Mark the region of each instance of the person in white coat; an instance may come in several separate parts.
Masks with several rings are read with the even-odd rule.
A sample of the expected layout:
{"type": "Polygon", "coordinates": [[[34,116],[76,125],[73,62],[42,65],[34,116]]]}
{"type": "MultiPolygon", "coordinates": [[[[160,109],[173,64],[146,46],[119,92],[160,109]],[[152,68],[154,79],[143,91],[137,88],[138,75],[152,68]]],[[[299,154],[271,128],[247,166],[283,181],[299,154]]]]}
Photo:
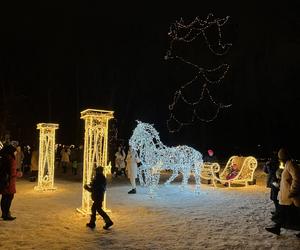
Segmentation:
{"type": "Polygon", "coordinates": [[[115,160],[116,176],[115,174],[116,178],[118,175],[122,175],[122,172],[126,177],[125,168],[125,159],[126,155],[121,145],[120,147],[119,145],[118,150],[115,154],[115,160]]]}
{"type": "Polygon", "coordinates": [[[129,146],[128,152],[126,158],[126,166],[128,177],[130,180],[132,187],[132,189],[127,193],[131,194],[135,194],[136,192],[136,187],[137,169],[137,165],[140,161],[138,156],[135,150],[130,147],[132,146],[129,146]]]}

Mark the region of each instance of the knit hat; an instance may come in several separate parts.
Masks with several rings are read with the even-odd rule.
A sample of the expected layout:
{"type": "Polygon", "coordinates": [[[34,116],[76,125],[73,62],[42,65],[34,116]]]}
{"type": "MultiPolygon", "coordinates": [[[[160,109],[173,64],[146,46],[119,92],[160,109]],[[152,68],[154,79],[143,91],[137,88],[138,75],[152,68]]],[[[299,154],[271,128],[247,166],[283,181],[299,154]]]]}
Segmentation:
{"type": "Polygon", "coordinates": [[[278,158],[281,160],[286,160],[284,161],[291,159],[291,157],[289,153],[286,148],[281,148],[278,153],[278,158]]]}

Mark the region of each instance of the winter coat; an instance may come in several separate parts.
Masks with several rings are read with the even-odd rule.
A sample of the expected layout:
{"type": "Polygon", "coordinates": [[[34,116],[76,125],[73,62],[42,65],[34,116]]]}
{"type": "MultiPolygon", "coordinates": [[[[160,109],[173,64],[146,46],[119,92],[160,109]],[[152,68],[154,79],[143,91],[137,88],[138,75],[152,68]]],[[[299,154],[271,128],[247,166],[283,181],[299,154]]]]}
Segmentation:
{"type": "Polygon", "coordinates": [[[70,161],[70,157],[69,159],[71,152],[69,149],[63,149],[61,152],[61,162],[65,162],[69,163],[70,161]]]}
{"type": "Polygon", "coordinates": [[[16,153],[16,163],[17,169],[21,169],[24,157],[24,153],[20,150],[17,150],[16,153]]]}
{"type": "Polygon", "coordinates": [[[91,192],[91,197],[93,201],[103,201],[104,195],[106,188],[106,179],[104,175],[102,174],[97,174],[93,179],[90,185],[85,185],[84,187],[87,191],[91,192]]]}
{"type": "Polygon", "coordinates": [[[39,166],[38,165],[39,157],[38,152],[39,151],[35,150],[32,152],[31,161],[31,171],[38,171],[39,166]]]}
{"type": "Polygon", "coordinates": [[[134,151],[129,151],[126,158],[126,166],[128,173],[128,178],[131,179],[137,178],[137,163],[141,162],[140,161],[137,155],[134,151]]]}
{"type": "Polygon", "coordinates": [[[124,168],[125,168],[125,154],[123,150],[122,151],[122,152],[117,151],[115,155],[115,167],[119,170],[120,170],[124,168]]]}
{"type": "Polygon", "coordinates": [[[282,205],[289,205],[294,204],[296,207],[300,207],[300,168],[295,162],[291,161],[287,161],[284,169],[281,176],[280,186],[279,197],[279,203],[282,205]]]}
{"type": "Polygon", "coordinates": [[[18,175],[17,174],[16,161],[11,155],[7,155],[5,160],[3,160],[3,164],[7,164],[9,165],[8,167],[10,170],[10,175],[9,186],[5,188],[5,189],[0,192],[2,194],[12,194],[16,193],[16,179],[18,175]]]}

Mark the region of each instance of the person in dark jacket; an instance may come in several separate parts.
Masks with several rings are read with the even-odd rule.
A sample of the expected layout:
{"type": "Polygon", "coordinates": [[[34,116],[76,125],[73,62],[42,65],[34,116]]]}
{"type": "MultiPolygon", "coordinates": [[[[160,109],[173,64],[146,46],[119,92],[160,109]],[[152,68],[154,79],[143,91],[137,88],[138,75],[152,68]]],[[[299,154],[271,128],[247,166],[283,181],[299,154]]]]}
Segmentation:
{"type": "Polygon", "coordinates": [[[270,199],[274,202],[275,210],[274,212],[270,212],[274,215],[276,215],[278,210],[279,204],[278,198],[279,188],[279,180],[276,175],[276,173],[278,169],[280,164],[277,154],[276,150],[272,155],[270,159],[268,160],[264,166],[264,172],[268,174],[267,181],[267,187],[271,189],[270,194],[270,199]]]}
{"type": "Polygon", "coordinates": [[[96,212],[100,213],[99,214],[104,220],[106,224],[103,227],[103,229],[107,229],[113,225],[112,221],[102,208],[103,198],[104,200],[104,194],[106,190],[106,178],[103,173],[104,169],[102,168],[104,167],[98,166],[95,171],[95,175],[90,185],[85,184],[84,187],[87,191],[91,192],[91,197],[93,201],[93,203],[91,209],[92,214],[91,215],[90,222],[85,225],[93,229],[97,225],[95,224],[96,218],[96,212]]]}
{"type": "Polygon", "coordinates": [[[0,190],[0,194],[2,194],[1,202],[1,206],[2,216],[3,220],[10,221],[16,219],[16,217],[12,216],[11,217],[10,209],[14,195],[16,192],[16,179],[17,177],[21,177],[21,172],[17,173],[15,154],[16,149],[14,146],[10,145],[6,145],[1,149],[0,153],[1,157],[1,167],[6,168],[9,176],[9,180],[8,184],[4,189],[0,190]]]}

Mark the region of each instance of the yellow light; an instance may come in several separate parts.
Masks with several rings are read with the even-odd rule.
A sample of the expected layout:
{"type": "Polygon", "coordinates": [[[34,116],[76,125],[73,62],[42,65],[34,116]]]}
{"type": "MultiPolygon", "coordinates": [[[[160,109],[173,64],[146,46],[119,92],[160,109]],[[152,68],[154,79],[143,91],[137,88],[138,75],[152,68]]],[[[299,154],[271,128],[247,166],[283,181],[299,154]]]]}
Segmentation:
{"type": "Polygon", "coordinates": [[[284,169],[284,165],[282,161],[280,161],[279,169],[280,167],[280,169],[284,169]]]}
{"type": "MultiPolygon", "coordinates": [[[[96,166],[100,166],[104,167],[105,171],[104,170],[105,177],[110,171],[111,165],[107,163],[108,149],[108,124],[109,120],[113,118],[113,111],[102,110],[92,109],[87,109],[81,112],[81,119],[85,120],[84,150],[83,163],[83,169],[82,192],[82,204],[81,208],[76,209],[80,212],[84,214],[90,214],[92,202],[90,193],[84,189],[84,184],[90,184],[93,176],[93,171],[96,166]]],[[[103,204],[103,210],[108,211],[106,207],[106,196],[105,194],[103,204]]]]}
{"type": "Polygon", "coordinates": [[[55,150],[55,131],[59,126],[58,124],[48,123],[39,123],[36,128],[40,130],[39,147],[39,160],[38,181],[38,185],[33,189],[40,191],[53,190],[57,189],[54,186],[54,172],[55,150]]]}

